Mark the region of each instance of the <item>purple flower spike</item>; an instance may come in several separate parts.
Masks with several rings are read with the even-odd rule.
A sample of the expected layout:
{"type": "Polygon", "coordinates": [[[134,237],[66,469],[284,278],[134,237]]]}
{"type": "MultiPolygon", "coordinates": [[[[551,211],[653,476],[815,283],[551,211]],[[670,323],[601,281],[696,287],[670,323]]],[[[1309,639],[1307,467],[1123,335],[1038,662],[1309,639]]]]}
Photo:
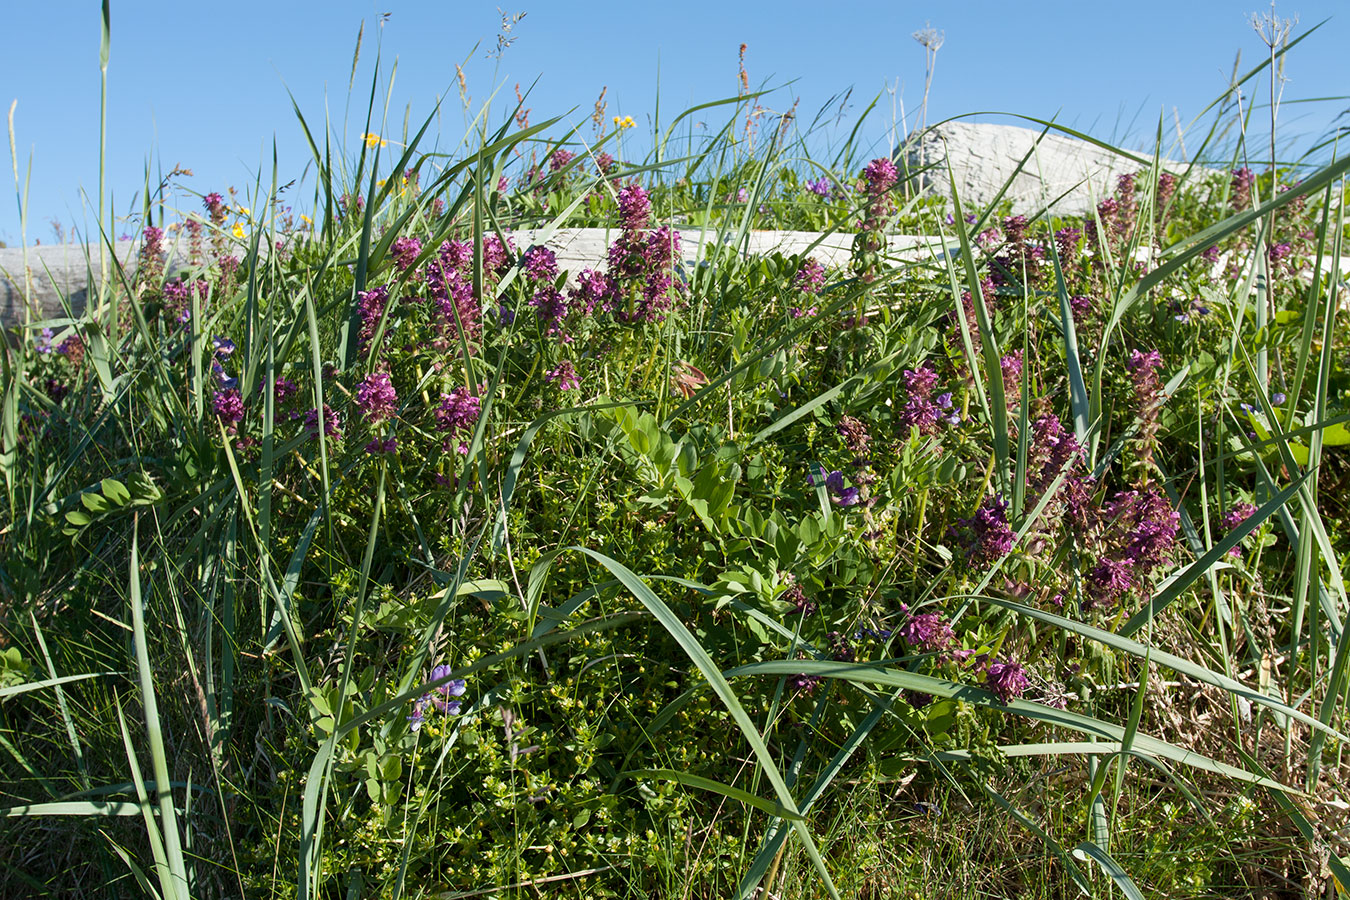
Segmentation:
{"type": "Polygon", "coordinates": [[[362,410],[367,421],[373,425],[387,420],[397,411],[398,397],[388,373],[377,372],[369,375],[358,385],[355,394],[356,403],[362,410]]]}
{"type": "Polygon", "coordinates": [[[1015,662],[996,662],[988,665],[985,674],[985,687],[997,696],[1005,704],[1016,698],[1020,697],[1029,685],[1029,680],[1022,666],[1015,662]]]}
{"type": "Polygon", "coordinates": [[[214,411],[221,421],[228,425],[233,426],[244,418],[244,405],[240,393],[237,389],[229,389],[216,392],[213,399],[213,407],[214,411]]]}
{"type": "Polygon", "coordinates": [[[948,649],[955,641],[955,635],[949,623],[936,613],[920,613],[910,617],[898,630],[899,635],[909,645],[927,652],[939,652],[948,649]]]}

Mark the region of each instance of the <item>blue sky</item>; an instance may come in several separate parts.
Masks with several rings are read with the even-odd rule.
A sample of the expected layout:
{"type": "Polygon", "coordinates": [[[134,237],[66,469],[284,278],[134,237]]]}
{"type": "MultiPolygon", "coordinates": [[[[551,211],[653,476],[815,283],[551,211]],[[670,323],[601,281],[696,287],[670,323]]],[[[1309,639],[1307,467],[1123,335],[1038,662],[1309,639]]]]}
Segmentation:
{"type": "MultiPolygon", "coordinates": [[[[128,211],[142,187],[147,160],[156,174],[179,165],[195,173],[180,183],[201,194],[270,181],[272,142],[276,140],[282,182],[300,176],[309,154],[287,93],[288,87],[313,127],[321,127],[326,112],[341,131],[358,27],[366,23],[346,134],[352,148],[363,127],[378,43],[382,52],[380,104],[397,58],[387,134],[400,133],[406,107],[416,128],[445,94],[436,131],[443,149],[453,149],[465,129],[454,64],[462,62],[474,107],[499,89],[494,106],[505,111],[517,81],[528,90],[532,121],[559,114],[582,123],[605,86],[609,115],[630,115],[640,124],[630,140],[639,140],[660,102],[661,119],[696,104],[736,94],[739,44],[747,44],[746,67],[752,87],[782,86],[763,103],[781,112],[800,99],[799,120],[809,120],[829,99],[854,89],[835,132],[840,140],[873,97],[881,96],[862,133],[884,154],[894,109],[914,125],[924,86],[924,51],[910,36],[927,24],[943,33],[927,110],[928,121],[987,109],[1048,118],[1132,147],[1143,146],[1165,110],[1170,135],[1174,106],[1186,124],[1225,88],[1239,49],[1244,72],[1268,52],[1248,20],[1270,9],[1256,0],[1140,0],[1130,5],[1099,2],[987,2],[983,0],[779,3],[686,1],[678,5],[604,2],[572,3],[509,0],[508,13],[526,12],[511,30],[512,44],[495,57],[502,20],[495,3],[401,0],[176,2],[113,0],[107,169],[117,211],[128,211]]],[[[3,1],[7,40],[0,62],[0,104],[7,113],[12,101],[20,178],[28,171],[28,240],[54,241],[53,219],[67,229],[91,230],[98,183],[99,5],[95,0],[3,1]]],[[[1302,0],[1278,6],[1279,17],[1300,17],[1295,35],[1329,16],[1331,20],[1288,55],[1279,133],[1285,137],[1323,133],[1350,100],[1288,103],[1350,92],[1350,11],[1343,0],[1302,0]]],[[[6,139],[0,242],[20,243],[19,217],[6,139]]],[[[1266,103],[1266,82],[1257,87],[1256,104],[1266,103]]],[[[1259,144],[1268,130],[1258,125],[1250,135],[1259,144]]]]}

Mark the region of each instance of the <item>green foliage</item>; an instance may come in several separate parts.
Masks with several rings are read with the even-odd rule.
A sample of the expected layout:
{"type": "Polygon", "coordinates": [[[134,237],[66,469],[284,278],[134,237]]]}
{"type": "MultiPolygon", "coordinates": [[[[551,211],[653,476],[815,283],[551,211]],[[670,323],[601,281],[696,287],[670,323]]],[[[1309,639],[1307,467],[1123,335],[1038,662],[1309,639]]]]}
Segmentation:
{"type": "MultiPolygon", "coordinates": [[[[883,228],[949,234],[957,259],[900,264],[864,233],[849,264],[816,268],[806,256],[743,257],[738,248],[751,226],[850,231],[861,216],[860,173],[819,164],[784,133],[750,154],[735,132],[751,98],[731,98],[723,132],[607,171],[558,153],[576,137],[481,115],[473,147],[459,159],[419,150],[430,120],[387,152],[378,135],[343,153],[340,135],[303,124],[319,175],[308,224],[285,223],[278,187],[255,185],[254,215],[217,196],[182,226],[200,234],[199,265],[175,280],[118,277],[84,318],[51,322],[50,353],[25,340],[5,358],[6,521],[0,531],[0,760],[17,847],[50,822],[82,852],[73,876],[175,896],[427,896],[565,885],[589,896],[914,895],[1261,895],[1276,865],[1316,889],[1330,883],[1299,854],[1311,848],[1343,872],[1344,841],[1300,809],[1339,810],[1350,644],[1342,569],[1349,390],[1338,285],[1325,260],[1342,254],[1345,165],[1256,175],[1236,202],[1232,176],[1196,172],[1176,185],[1143,170],[1085,220],[993,216],[894,191],[883,228]],[[552,229],[585,224],[616,228],[608,276],[562,272],[541,248],[552,229]],[[728,238],[688,268],[671,252],[667,225],[704,226],[728,238]],[[1298,831],[1258,814],[1270,794],[1298,831]],[[540,227],[532,249],[502,237],[540,227]]],[[[51,857],[1,856],[16,883],[70,889],[51,857]]]]}

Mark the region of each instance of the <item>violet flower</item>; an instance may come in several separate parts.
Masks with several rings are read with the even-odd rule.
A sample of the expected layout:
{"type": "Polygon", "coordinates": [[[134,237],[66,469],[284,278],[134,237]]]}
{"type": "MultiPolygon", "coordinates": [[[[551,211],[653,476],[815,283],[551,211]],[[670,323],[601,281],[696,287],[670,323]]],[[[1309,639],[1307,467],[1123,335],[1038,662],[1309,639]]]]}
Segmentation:
{"type": "Polygon", "coordinates": [[[1030,683],[1023,667],[1015,662],[1003,662],[997,661],[988,665],[985,670],[985,687],[999,698],[1002,703],[1006,704],[1022,695],[1030,683]]]}
{"type": "Polygon", "coordinates": [[[356,388],[355,399],[357,404],[370,424],[375,425],[393,416],[398,407],[398,397],[389,374],[384,372],[376,372],[367,376],[356,388]]]}

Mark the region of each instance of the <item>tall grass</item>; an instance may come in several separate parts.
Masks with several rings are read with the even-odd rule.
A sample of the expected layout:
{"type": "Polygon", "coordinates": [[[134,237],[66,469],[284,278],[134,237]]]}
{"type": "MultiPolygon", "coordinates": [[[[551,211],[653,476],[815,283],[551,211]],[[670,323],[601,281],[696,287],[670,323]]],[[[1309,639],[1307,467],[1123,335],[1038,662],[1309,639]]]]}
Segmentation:
{"type": "MultiPolygon", "coordinates": [[[[801,258],[746,258],[750,230],[802,207],[802,172],[850,186],[866,153],[856,128],[824,163],[785,119],[751,153],[740,130],[760,92],[711,101],[657,126],[651,156],[610,176],[556,155],[579,135],[480,108],[461,156],[420,151],[438,112],[392,139],[377,62],[359,142],[294,110],[313,157],[313,228],[283,227],[277,165],[238,211],[192,216],[208,240],[226,241],[232,218],[247,235],[170,281],[107,262],[108,281],[83,317],[30,323],[5,357],[4,460],[8,499],[0,577],[7,649],[0,672],[8,844],[4,877],[17,892],[174,896],[471,896],[498,890],[677,896],[898,896],[937,890],[925,854],[968,825],[1000,833],[1001,870],[1039,843],[1037,896],[1144,894],[1188,884],[1197,896],[1350,883],[1324,798],[1339,788],[1350,665],[1338,500],[1346,436],[1339,336],[1345,159],[1292,180],[1274,164],[1245,209],[1228,206],[1228,181],[1192,170],[1165,202],[1162,129],[1132,196],[1139,226],[1117,239],[1099,207],[1097,258],[1070,260],[1049,234],[1069,221],[1044,213],[1043,264],[984,240],[999,211],[964,209],[953,176],[950,225],[931,201],[911,200],[890,217],[944,235],[957,250],[938,259],[834,270],[820,293],[800,288],[801,258]],[[567,281],[520,252],[496,256],[510,230],[612,220],[647,178],[661,224],[692,220],[725,244],[678,280],[664,317],[625,318],[645,296],[632,284],[602,317],[568,319],[568,341],[546,326],[546,299],[567,281]],[[1091,560],[1112,520],[1066,538],[1064,492],[1077,485],[1087,507],[1110,509],[1109,486],[1168,497],[1182,551],[1118,604],[1085,602],[1091,560]],[[1307,284],[1270,268],[1278,221],[1307,204],[1317,213],[1307,284]],[[951,428],[898,426],[918,370],[932,363],[948,378],[951,428]],[[1139,346],[1167,348],[1170,378],[1136,408],[1121,360],[1139,346]],[[1064,414],[1082,451],[1043,471],[1037,428],[1064,414]],[[1183,332],[1160,294],[1179,285],[1210,304],[1203,326],[1183,332]],[[362,422],[363,390],[379,374],[398,377],[396,414],[362,422]],[[997,506],[1009,539],[986,559],[960,533],[997,506]],[[429,313],[452,239],[466,241],[457,301],[429,313]],[[1188,866],[1147,841],[1152,832],[1198,835],[1188,866]],[[932,610],[956,643],[930,649],[907,627],[932,610]],[[1212,721],[1191,728],[1166,683],[1205,701],[1212,721]],[[1036,673],[1040,694],[1004,687],[994,665],[1036,673]],[[1243,491],[1254,510],[1219,535],[1214,521],[1243,491]],[[883,860],[888,839],[908,828],[930,842],[883,860]],[[1332,881],[1295,871],[1301,852],[1324,853],[1332,881]],[[33,340],[45,326],[82,348],[42,354],[33,340]],[[727,113],[727,125],[696,141],[692,113],[727,113]],[[1231,246],[1231,277],[1211,279],[1208,250],[1231,246]],[[845,416],[872,430],[844,453],[845,416]],[[1080,312],[1073,284],[1096,291],[1094,317],[1080,312]],[[584,370],[585,392],[566,387],[563,363],[584,370]],[[1037,592],[1058,577],[1068,585],[1056,602],[1037,592]]],[[[810,208],[829,232],[859,218],[866,202],[849,195],[810,208]]],[[[952,881],[972,897],[1000,876],[971,865],[952,881]]],[[[113,232],[100,167],[100,256],[113,232]]],[[[622,143],[619,128],[586,147],[585,162],[622,143]]],[[[1241,79],[1268,78],[1294,40],[1241,79]]],[[[104,104],[111,31],[103,3],[104,104]]]]}

